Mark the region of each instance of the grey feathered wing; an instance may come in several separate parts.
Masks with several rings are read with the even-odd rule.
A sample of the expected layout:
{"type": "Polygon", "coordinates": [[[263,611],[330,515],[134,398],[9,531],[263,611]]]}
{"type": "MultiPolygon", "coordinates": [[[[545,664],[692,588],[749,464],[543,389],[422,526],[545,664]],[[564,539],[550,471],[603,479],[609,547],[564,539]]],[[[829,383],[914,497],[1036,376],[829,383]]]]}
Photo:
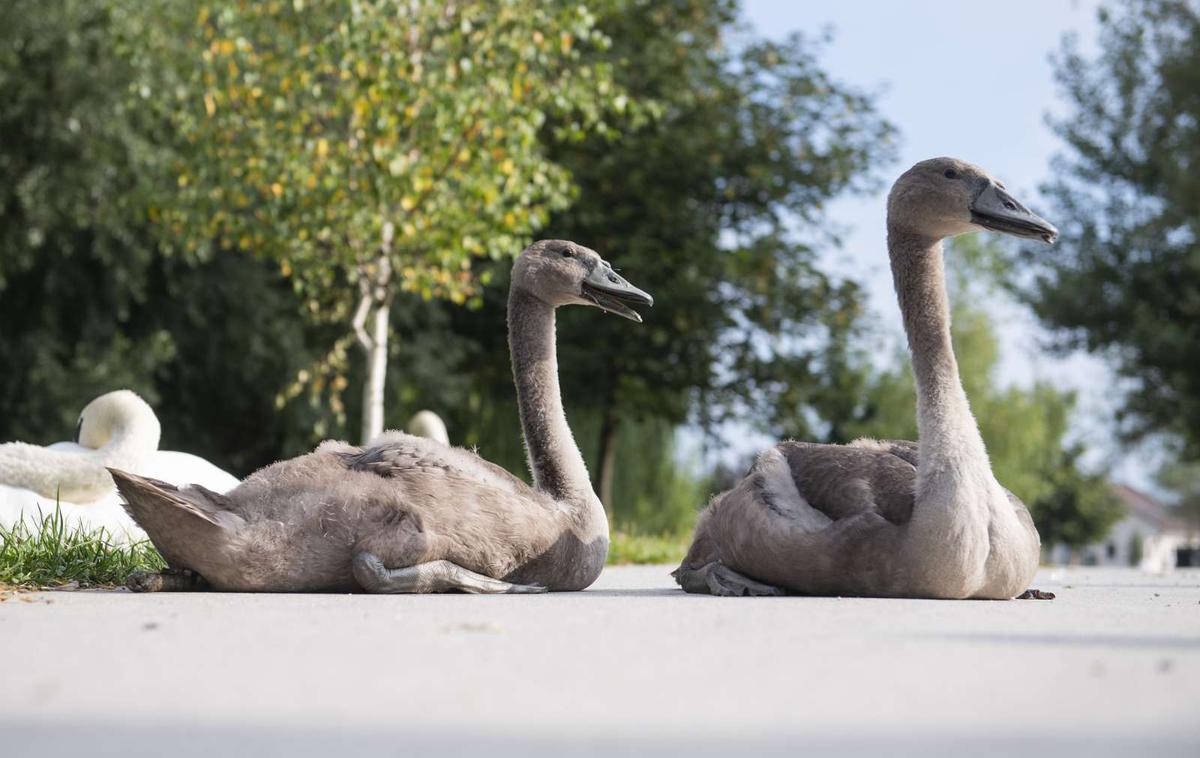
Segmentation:
{"type": "Polygon", "coordinates": [[[777,445],[788,464],[797,490],[808,505],[835,521],[868,511],[875,511],[894,524],[905,524],[911,517],[914,502],[917,465],[917,444],[906,441],[882,441],[862,439],[846,445],[828,445],[789,441],[777,445]]]}
{"type": "Polygon", "coordinates": [[[147,534],[171,567],[190,567],[186,558],[210,548],[215,550],[226,542],[227,536],[244,525],[244,519],[234,511],[234,503],[230,498],[197,485],[180,488],[168,483],[114,469],[108,469],[122,497],[124,508],[147,534]]]}

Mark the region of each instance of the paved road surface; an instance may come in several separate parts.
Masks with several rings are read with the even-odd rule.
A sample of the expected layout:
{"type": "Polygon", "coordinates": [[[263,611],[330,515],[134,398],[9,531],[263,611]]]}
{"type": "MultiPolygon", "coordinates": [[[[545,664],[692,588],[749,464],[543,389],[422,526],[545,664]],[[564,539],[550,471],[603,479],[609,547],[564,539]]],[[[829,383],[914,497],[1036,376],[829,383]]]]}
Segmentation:
{"type": "Polygon", "coordinates": [[[797,755],[799,748],[846,755],[1200,756],[1200,571],[1157,577],[1121,570],[1045,571],[1035,586],[1059,592],[1056,601],[970,602],[805,598],[729,599],[689,596],[675,590],[664,566],[609,569],[591,591],[543,596],[393,596],[47,593],[11,597],[0,604],[0,755],[174,755],[567,755],[797,755]]]}

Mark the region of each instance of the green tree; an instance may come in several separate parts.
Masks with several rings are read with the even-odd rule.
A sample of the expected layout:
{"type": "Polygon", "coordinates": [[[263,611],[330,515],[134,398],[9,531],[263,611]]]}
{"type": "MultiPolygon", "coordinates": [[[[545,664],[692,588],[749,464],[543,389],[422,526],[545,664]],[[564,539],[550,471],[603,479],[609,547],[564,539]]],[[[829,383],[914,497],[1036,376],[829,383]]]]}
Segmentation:
{"type": "Polygon", "coordinates": [[[1181,518],[1193,529],[1200,529],[1200,462],[1186,462],[1174,460],[1161,467],[1156,476],[1157,483],[1174,496],[1174,506],[1177,515],[1181,518]]]}
{"type": "Polygon", "coordinates": [[[1054,162],[1054,178],[1044,189],[1056,207],[1052,218],[1062,219],[1062,237],[1053,249],[1026,250],[1025,255],[1039,265],[1039,275],[1025,294],[1044,324],[1059,331],[1063,349],[1082,348],[1108,356],[1133,389],[1123,396],[1123,420],[1129,437],[1161,432],[1181,438],[1186,456],[1200,456],[1200,361],[1196,361],[1196,346],[1200,344],[1200,175],[1195,168],[1200,164],[1200,6],[1193,0],[1135,0],[1100,10],[1099,53],[1092,59],[1082,53],[1075,37],[1067,37],[1056,63],[1058,80],[1072,109],[1053,125],[1067,148],[1054,162]]]}
{"type": "Polygon", "coordinates": [[[152,128],[142,113],[128,107],[125,94],[137,77],[133,66],[113,50],[112,18],[105,4],[54,0],[10,3],[0,33],[0,187],[0,366],[0,438],[48,442],[68,435],[84,402],[115,385],[132,387],[155,399],[150,374],[173,356],[169,336],[156,329],[129,336],[119,327],[147,290],[147,272],[156,249],[145,218],[145,200],[153,188],[152,176],[163,157],[146,139],[152,128]]]}
{"type": "Polygon", "coordinates": [[[1065,544],[1074,550],[1105,538],[1113,524],[1123,516],[1123,507],[1103,475],[1084,473],[1077,460],[1083,451],[1077,447],[1071,447],[1062,451],[1061,460],[1043,472],[1046,484],[1044,493],[1029,504],[1044,546],[1065,544]]]}
{"type": "Polygon", "coordinates": [[[581,50],[608,44],[584,6],[537,3],[533,0],[398,3],[370,0],[331,4],[215,1],[190,5],[182,18],[169,3],[161,16],[172,23],[158,36],[157,61],[172,55],[179,65],[162,80],[159,93],[170,101],[167,114],[181,145],[175,197],[163,210],[163,222],[186,249],[241,249],[277,261],[317,319],[349,321],[354,333],[338,341],[322,362],[299,375],[293,394],[313,380],[332,391],[334,405],[345,382],[346,348],[355,338],[367,357],[363,383],[362,437],[381,432],[391,304],[399,291],[463,302],[479,293],[472,258],[512,258],[531,232],[571,198],[569,173],[549,159],[537,138],[548,117],[554,117],[559,140],[605,131],[605,113],[626,106],[602,66],[581,61],[581,50]]]}
{"type": "MultiPolygon", "coordinates": [[[[598,136],[565,143],[548,130],[542,134],[555,160],[571,171],[581,191],[575,204],[552,215],[547,230],[554,236],[573,238],[603,253],[657,299],[640,328],[589,313],[564,313],[559,323],[562,382],[575,418],[598,418],[598,424],[575,424],[603,502],[620,513],[637,494],[621,487],[619,470],[662,442],[655,434],[640,442],[623,434],[624,426],[696,421],[711,427],[730,417],[748,417],[778,400],[783,387],[820,372],[828,334],[855,321],[859,293],[853,283],[836,281],[817,266],[818,251],[831,240],[799,238],[792,229],[823,227],[825,205],[835,196],[872,186],[871,170],[892,155],[894,129],[876,112],[872,96],[831,78],[820,64],[822,41],[796,35],[780,43],[751,39],[736,25],[737,5],[726,0],[684,0],[667,3],[614,0],[597,6],[598,26],[613,44],[590,55],[612,66],[614,80],[633,101],[654,103],[654,117],[613,142],[598,136]],[[619,454],[623,444],[633,446],[626,458],[619,454]]],[[[494,329],[503,307],[504,289],[487,294],[482,312],[464,315],[457,330],[476,335],[490,357],[477,369],[502,399],[509,391],[503,335],[494,329]]]]}
{"type": "Polygon", "coordinates": [[[0,438],[45,442],[68,438],[81,408],[96,395],[124,386],[138,391],[152,403],[163,424],[163,446],[198,453],[240,474],[312,445],[312,427],[322,419],[309,405],[276,414],[273,401],[279,388],[320,353],[314,346],[330,338],[321,329],[307,326],[291,285],[274,266],[234,252],[201,262],[190,256],[163,256],[151,212],[170,175],[172,140],[154,114],[146,71],[162,65],[143,58],[142,34],[149,18],[121,3],[56,0],[44,3],[15,3],[20,10],[0,30],[0,161],[6,180],[0,191],[0,366],[0,438]]]}

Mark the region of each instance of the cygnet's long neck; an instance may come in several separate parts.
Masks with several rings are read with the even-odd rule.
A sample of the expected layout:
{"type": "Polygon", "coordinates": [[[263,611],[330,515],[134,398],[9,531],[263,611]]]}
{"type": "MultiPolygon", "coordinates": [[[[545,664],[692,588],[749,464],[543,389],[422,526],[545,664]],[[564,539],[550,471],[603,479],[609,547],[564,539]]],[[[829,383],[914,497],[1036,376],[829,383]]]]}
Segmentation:
{"type": "Polygon", "coordinates": [[[569,428],[562,403],[557,364],[554,307],[514,285],[510,290],[508,305],[509,342],[520,416],[535,487],[572,506],[578,523],[607,533],[607,522],[603,508],[593,490],[585,463],[569,428]]]}
{"type": "MultiPolygon", "coordinates": [[[[917,391],[917,413],[921,467],[927,475],[948,468],[979,467],[990,473],[986,450],[962,386],[951,340],[949,303],[947,296],[940,239],[895,227],[889,222],[888,245],[894,282],[910,350],[917,391]]],[[[922,483],[928,484],[929,476],[921,476],[922,483]]]]}

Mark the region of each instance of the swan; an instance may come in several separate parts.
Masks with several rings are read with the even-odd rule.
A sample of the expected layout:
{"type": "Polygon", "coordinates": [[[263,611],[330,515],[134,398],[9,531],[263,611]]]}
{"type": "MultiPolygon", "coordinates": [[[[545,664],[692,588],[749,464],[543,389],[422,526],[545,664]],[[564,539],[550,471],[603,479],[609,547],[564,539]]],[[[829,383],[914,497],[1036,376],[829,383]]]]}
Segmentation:
{"type": "MultiPolygon", "coordinates": [[[[113,469],[112,473],[129,511],[177,573],[195,572],[215,589],[229,591],[364,591],[376,593],[410,593],[455,590],[476,593],[518,593],[581,590],[593,583],[604,565],[609,542],[608,523],[566,419],[560,394],[555,343],[555,308],[572,304],[590,305],[641,322],[632,305],[652,305],[652,297],[624,280],[595,252],[568,241],[550,240],[533,243],[515,260],[508,300],[508,334],[517,396],[533,486],[471,452],[400,432],[386,432],[362,447],[327,440],[312,453],[265,467],[224,496],[196,486],[180,488],[113,469]]],[[[178,586],[158,574],[132,576],[131,588],[147,590],[178,586]]]]}
{"type": "Polygon", "coordinates": [[[673,575],[685,591],[721,595],[777,595],[786,593],[927,598],[1012,598],[1023,592],[1039,567],[1040,539],[1026,507],[994,479],[983,442],[962,386],[952,348],[942,257],[942,239],[985,229],[1053,243],[1058,230],[1011,197],[1000,182],[978,167],[949,157],[919,162],[897,179],[887,199],[887,240],[893,277],[909,345],[917,390],[918,442],[859,440],[844,446],[784,441],[760,454],[745,477],[732,489],[715,497],[698,518],[688,555],[673,575]]]}
{"type": "Polygon", "coordinates": [[[420,410],[408,421],[405,431],[409,434],[434,440],[449,445],[449,439],[446,426],[442,419],[435,412],[428,410],[420,410]]]}
{"type": "Polygon", "coordinates": [[[145,535],[124,511],[105,466],[121,467],[170,482],[197,482],[216,491],[224,492],[237,485],[237,479],[202,458],[181,452],[157,450],[161,432],[160,424],[151,407],[137,394],[127,389],[107,393],[89,402],[80,415],[72,442],[57,442],[45,447],[19,442],[0,444],[0,524],[9,529],[24,518],[35,529],[40,523],[40,517],[59,508],[68,528],[81,526],[91,532],[103,528],[117,542],[145,539],[145,535]]]}

